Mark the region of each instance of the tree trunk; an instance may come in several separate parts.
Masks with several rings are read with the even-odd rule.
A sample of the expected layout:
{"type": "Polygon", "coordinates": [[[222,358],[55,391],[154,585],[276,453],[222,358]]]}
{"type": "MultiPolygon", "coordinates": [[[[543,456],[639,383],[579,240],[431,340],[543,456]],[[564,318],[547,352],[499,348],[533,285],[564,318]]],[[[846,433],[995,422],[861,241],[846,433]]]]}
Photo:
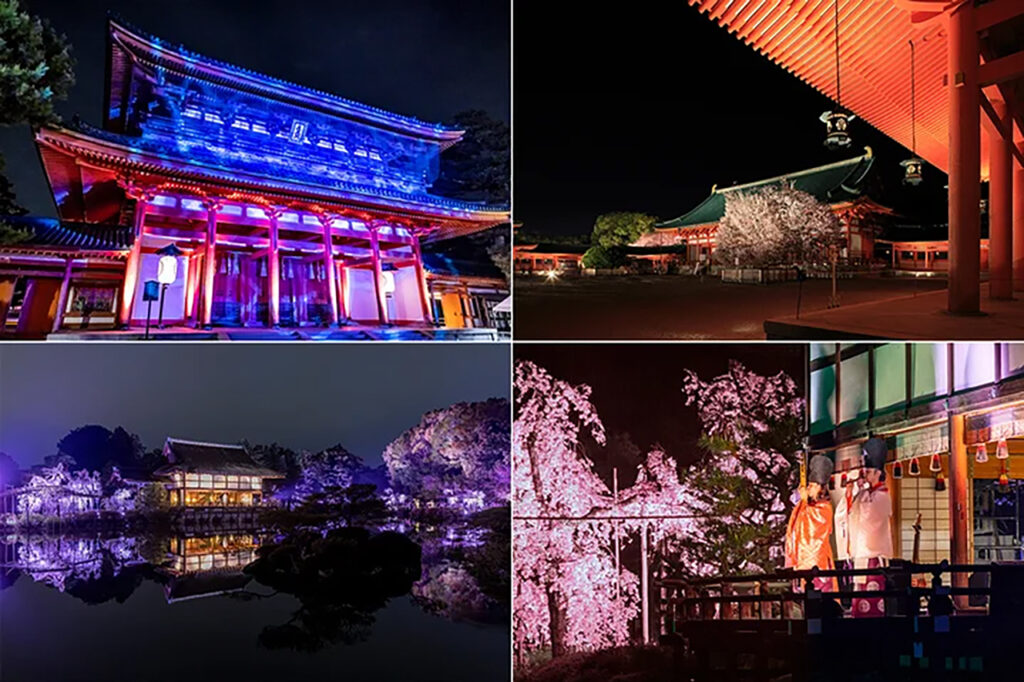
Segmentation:
{"type": "Polygon", "coordinates": [[[553,584],[549,584],[546,590],[548,604],[550,637],[553,658],[557,658],[568,653],[567,641],[568,637],[567,627],[568,623],[557,590],[553,584]]]}

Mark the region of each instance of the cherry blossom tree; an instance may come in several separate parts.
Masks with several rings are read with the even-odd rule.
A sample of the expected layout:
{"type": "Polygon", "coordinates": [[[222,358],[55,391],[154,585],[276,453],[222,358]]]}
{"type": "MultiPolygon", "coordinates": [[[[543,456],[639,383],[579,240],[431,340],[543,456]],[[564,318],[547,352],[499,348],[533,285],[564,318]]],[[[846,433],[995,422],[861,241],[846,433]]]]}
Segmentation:
{"type": "Polygon", "coordinates": [[[790,498],[799,481],[799,455],[802,446],[804,403],[793,380],[784,373],[763,377],[734,360],[726,373],[703,382],[692,370],[685,373],[683,390],[688,404],[696,407],[703,430],[701,442],[705,456],[685,473],[682,485],[686,487],[684,509],[695,518],[691,532],[674,542],[681,556],[681,568],[695,574],[713,574],[767,571],[779,566],[786,523],[792,504],[790,498]]]}
{"type": "Polygon", "coordinates": [[[629,641],[628,624],[637,614],[636,577],[624,569],[617,573],[611,550],[612,522],[593,517],[608,513],[613,506],[610,492],[594,471],[578,442],[583,434],[603,445],[605,438],[603,426],[590,399],[589,386],[575,386],[555,378],[536,364],[522,361],[516,364],[515,393],[516,419],[513,430],[513,478],[516,516],[513,537],[513,623],[516,655],[549,647],[554,657],[576,650],[622,645],[629,641]]]}
{"type": "Polygon", "coordinates": [[[827,263],[843,242],[842,225],[829,206],[808,193],[795,189],[791,183],[785,182],[746,192],[735,191],[727,193],[725,211],[718,225],[716,259],[723,264],[757,267],[781,265],[807,265],[827,263]]]}

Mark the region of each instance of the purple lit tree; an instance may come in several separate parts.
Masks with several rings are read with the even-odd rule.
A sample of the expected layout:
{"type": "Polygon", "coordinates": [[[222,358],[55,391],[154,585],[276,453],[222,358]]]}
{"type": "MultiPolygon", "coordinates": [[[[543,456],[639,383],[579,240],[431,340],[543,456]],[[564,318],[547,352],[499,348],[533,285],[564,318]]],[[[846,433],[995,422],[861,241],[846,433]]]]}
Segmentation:
{"type": "Polygon", "coordinates": [[[509,406],[505,399],[491,399],[483,402],[458,403],[447,408],[426,413],[417,425],[406,431],[386,447],[383,456],[392,489],[415,498],[439,500],[466,508],[500,506],[509,500],[509,406]]]}
{"type": "Polygon", "coordinates": [[[28,516],[52,516],[59,517],[94,510],[99,507],[102,496],[102,484],[98,473],[81,470],[71,473],[61,464],[55,467],[42,469],[40,473],[32,475],[23,490],[18,496],[17,509],[18,513],[28,516]]]}

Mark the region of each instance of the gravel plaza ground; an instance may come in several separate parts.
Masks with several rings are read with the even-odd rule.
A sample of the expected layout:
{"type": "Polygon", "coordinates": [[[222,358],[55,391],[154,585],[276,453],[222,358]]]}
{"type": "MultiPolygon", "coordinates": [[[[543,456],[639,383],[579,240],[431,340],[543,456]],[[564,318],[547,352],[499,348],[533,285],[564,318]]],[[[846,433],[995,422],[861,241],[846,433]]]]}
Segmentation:
{"type": "MultiPolygon", "coordinates": [[[[599,276],[548,281],[539,276],[516,276],[514,284],[514,332],[516,340],[553,340],[568,339],[627,340],[654,339],[658,340],[765,339],[764,321],[768,319],[793,316],[796,312],[799,283],[791,282],[766,285],[732,284],[707,276],[703,281],[690,276],[599,276]]],[[[945,279],[863,276],[838,281],[842,307],[936,292],[947,288],[945,279]]],[[[827,310],[831,286],[829,280],[808,280],[803,283],[801,313],[827,310]]]]}

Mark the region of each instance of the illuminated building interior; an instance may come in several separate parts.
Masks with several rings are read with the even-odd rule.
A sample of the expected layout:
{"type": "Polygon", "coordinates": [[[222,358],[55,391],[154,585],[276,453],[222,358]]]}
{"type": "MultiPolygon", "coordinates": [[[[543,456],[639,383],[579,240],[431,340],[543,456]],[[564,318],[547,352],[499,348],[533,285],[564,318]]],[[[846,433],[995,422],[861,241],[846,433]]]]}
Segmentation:
{"type": "Polygon", "coordinates": [[[192,441],[167,438],[162,452],[169,462],[156,471],[155,475],[167,481],[171,505],[175,507],[254,507],[264,503],[265,485],[268,480],[284,478],[282,474],[256,464],[243,446],[192,441]]]}

